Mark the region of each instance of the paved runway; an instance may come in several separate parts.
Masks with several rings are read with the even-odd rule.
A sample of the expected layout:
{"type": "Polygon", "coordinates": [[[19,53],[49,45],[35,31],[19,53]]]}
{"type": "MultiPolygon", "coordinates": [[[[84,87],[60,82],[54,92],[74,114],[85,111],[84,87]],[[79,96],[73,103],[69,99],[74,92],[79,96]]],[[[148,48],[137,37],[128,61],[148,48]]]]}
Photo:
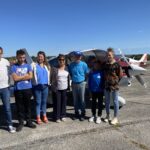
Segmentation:
{"type": "MultiPolygon", "coordinates": [[[[148,88],[144,89],[136,80],[133,81],[133,85],[130,87],[120,88],[120,93],[127,101],[127,105],[121,108],[119,116],[120,121],[119,125],[115,127],[110,125],[103,122],[98,125],[94,123],[89,123],[87,119],[83,122],[78,121],[73,121],[72,119],[68,118],[66,122],[63,122],[59,124],[51,121],[47,124],[43,124],[39,126],[34,130],[24,127],[23,132],[13,134],[9,134],[6,130],[0,129],[0,149],[13,149],[15,150],[30,149],[34,150],[37,149],[63,150],[61,149],[70,150],[97,150],[101,149],[101,150],[105,149],[114,150],[150,150],[150,105],[150,82],[149,84],[150,78],[150,68],[144,77],[147,82],[148,80],[148,88]]],[[[73,113],[73,108],[68,106],[68,116],[71,116],[73,113]]],[[[87,117],[91,117],[91,112],[89,108],[87,111],[87,117]]],[[[51,114],[52,109],[48,109],[48,113],[51,114]]],[[[103,117],[105,117],[105,111],[103,111],[103,117]]],[[[13,121],[16,122],[16,120],[13,121]]]]}

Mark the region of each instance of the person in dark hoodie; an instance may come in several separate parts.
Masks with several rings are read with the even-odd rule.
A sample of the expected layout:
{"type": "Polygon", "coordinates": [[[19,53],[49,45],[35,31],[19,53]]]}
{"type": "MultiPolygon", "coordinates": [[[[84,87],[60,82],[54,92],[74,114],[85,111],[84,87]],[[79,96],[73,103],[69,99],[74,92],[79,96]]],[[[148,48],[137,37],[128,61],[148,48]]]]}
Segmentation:
{"type": "Polygon", "coordinates": [[[94,122],[95,120],[97,124],[100,124],[101,123],[101,119],[103,106],[103,99],[104,83],[104,79],[103,72],[101,66],[101,62],[99,61],[95,61],[93,65],[93,67],[89,74],[88,83],[89,89],[91,93],[92,97],[92,109],[91,107],[92,112],[92,116],[93,117],[89,118],[89,122],[94,122]],[[98,114],[96,118],[96,102],[98,98],[98,114]]]}
{"type": "Polygon", "coordinates": [[[58,123],[60,123],[62,121],[66,121],[66,92],[68,88],[69,90],[70,84],[69,73],[65,64],[65,55],[59,54],[58,58],[57,56],[58,62],[58,67],[53,67],[51,73],[51,86],[53,102],[53,110],[54,120],[58,123]]]}

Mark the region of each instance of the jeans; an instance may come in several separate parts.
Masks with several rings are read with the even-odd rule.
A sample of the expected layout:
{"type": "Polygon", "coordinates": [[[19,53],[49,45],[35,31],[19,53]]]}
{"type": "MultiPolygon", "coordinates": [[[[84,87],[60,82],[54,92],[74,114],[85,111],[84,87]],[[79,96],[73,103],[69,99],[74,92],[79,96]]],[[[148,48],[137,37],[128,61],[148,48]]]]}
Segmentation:
{"type": "Polygon", "coordinates": [[[98,98],[98,116],[101,117],[102,116],[103,104],[103,92],[94,92],[90,93],[92,94],[92,115],[95,116],[96,114],[96,101],[98,98]]]}
{"type": "Polygon", "coordinates": [[[36,102],[36,115],[39,116],[40,116],[40,113],[42,113],[42,115],[46,115],[47,102],[48,96],[48,87],[46,84],[45,87],[40,88],[38,85],[34,87],[34,91],[36,102]]]}
{"type": "Polygon", "coordinates": [[[118,90],[111,91],[105,90],[105,100],[106,112],[108,116],[110,113],[110,101],[112,97],[114,104],[114,117],[117,117],[118,115],[119,108],[118,93],[119,93],[118,90]]]}
{"type": "Polygon", "coordinates": [[[66,98],[67,100],[66,95],[66,90],[59,90],[56,92],[52,92],[53,104],[53,111],[54,119],[57,119],[55,120],[60,119],[66,117],[66,98]]]}
{"type": "Polygon", "coordinates": [[[30,89],[26,89],[22,90],[17,90],[14,92],[15,96],[16,104],[17,108],[17,112],[18,116],[19,124],[23,124],[24,120],[29,121],[31,121],[31,102],[30,104],[32,94],[32,90],[30,89]]]}
{"type": "Polygon", "coordinates": [[[10,93],[9,88],[2,88],[4,89],[0,89],[0,96],[2,100],[5,114],[6,116],[6,120],[8,125],[12,125],[12,116],[11,112],[10,99],[10,93]]]}
{"type": "Polygon", "coordinates": [[[72,83],[72,87],[73,95],[74,105],[75,113],[79,113],[79,109],[80,109],[82,114],[85,115],[85,87],[86,83],[84,82],[80,82],[82,83],[72,83]]]}

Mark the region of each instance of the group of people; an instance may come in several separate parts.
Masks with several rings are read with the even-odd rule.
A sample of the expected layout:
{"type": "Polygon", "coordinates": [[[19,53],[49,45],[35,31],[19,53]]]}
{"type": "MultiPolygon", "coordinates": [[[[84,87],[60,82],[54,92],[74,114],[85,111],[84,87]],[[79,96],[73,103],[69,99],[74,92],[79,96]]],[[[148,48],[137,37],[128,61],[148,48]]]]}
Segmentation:
{"type": "Polygon", "coordinates": [[[84,121],[86,113],[85,96],[86,80],[87,80],[89,92],[91,93],[92,101],[91,112],[92,110],[92,115],[89,119],[89,122],[101,123],[102,112],[103,108],[103,96],[105,96],[106,115],[105,122],[109,122],[115,126],[118,122],[118,113],[119,107],[118,98],[119,82],[122,76],[122,70],[118,63],[114,60],[114,51],[111,47],[107,49],[107,58],[105,63],[102,63],[100,59],[94,58],[90,68],[88,66],[82,59],[82,53],[79,51],[74,51],[74,61],[70,64],[66,66],[65,55],[61,54],[57,57],[58,62],[58,66],[52,67],[48,64],[45,53],[46,52],[40,51],[37,54],[37,62],[32,63],[31,65],[26,62],[26,56],[25,51],[21,49],[16,52],[17,63],[10,65],[9,61],[2,57],[4,48],[0,47],[0,96],[2,100],[8,126],[8,132],[13,133],[16,131],[21,131],[24,126],[24,121],[26,121],[26,126],[32,128],[36,128],[36,125],[32,122],[31,115],[31,97],[34,96],[36,103],[36,122],[39,126],[43,122],[48,124],[48,120],[46,112],[47,102],[49,89],[52,93],[53,105],[53,117],[55,122],[59,123],[62,121],[66,121],[67,90],[70,90],[70,84],[71,82],[73,96],[74,108],[75,113],[73,119],[79,119],[80,121],[84,121]],[[19,123],[16,129],[13,127],[11,110],[10,103],[9,79],[10,74],[14,81],[14,93],[18,119],[19,123]],[[114,104],[114,117],[111,121],[110,114],[110,101],[112,97],[114,104]],[[96,113],[97,103],[98,99],[98,113],[96,113]]]}

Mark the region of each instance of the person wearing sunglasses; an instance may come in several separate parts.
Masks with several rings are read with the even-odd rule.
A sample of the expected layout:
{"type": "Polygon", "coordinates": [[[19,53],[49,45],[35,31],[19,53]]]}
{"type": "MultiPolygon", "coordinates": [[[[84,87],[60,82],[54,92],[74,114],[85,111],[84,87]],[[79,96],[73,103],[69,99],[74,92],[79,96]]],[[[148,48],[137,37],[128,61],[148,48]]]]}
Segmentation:
{"type": "Polygon", "coordinates": [[[58,123],[60,123],[62,121],[66,121],[66,92],[68,88],[69,90],[70,84],[69,73],[66,66],[65,61],[65,55],[59,54],[59,56],[57,58],[58,62],[58,66],[57,67],[53,67],[51,73],[51,86],[53,102],[53,110],[54,120],[58,123]]]}

